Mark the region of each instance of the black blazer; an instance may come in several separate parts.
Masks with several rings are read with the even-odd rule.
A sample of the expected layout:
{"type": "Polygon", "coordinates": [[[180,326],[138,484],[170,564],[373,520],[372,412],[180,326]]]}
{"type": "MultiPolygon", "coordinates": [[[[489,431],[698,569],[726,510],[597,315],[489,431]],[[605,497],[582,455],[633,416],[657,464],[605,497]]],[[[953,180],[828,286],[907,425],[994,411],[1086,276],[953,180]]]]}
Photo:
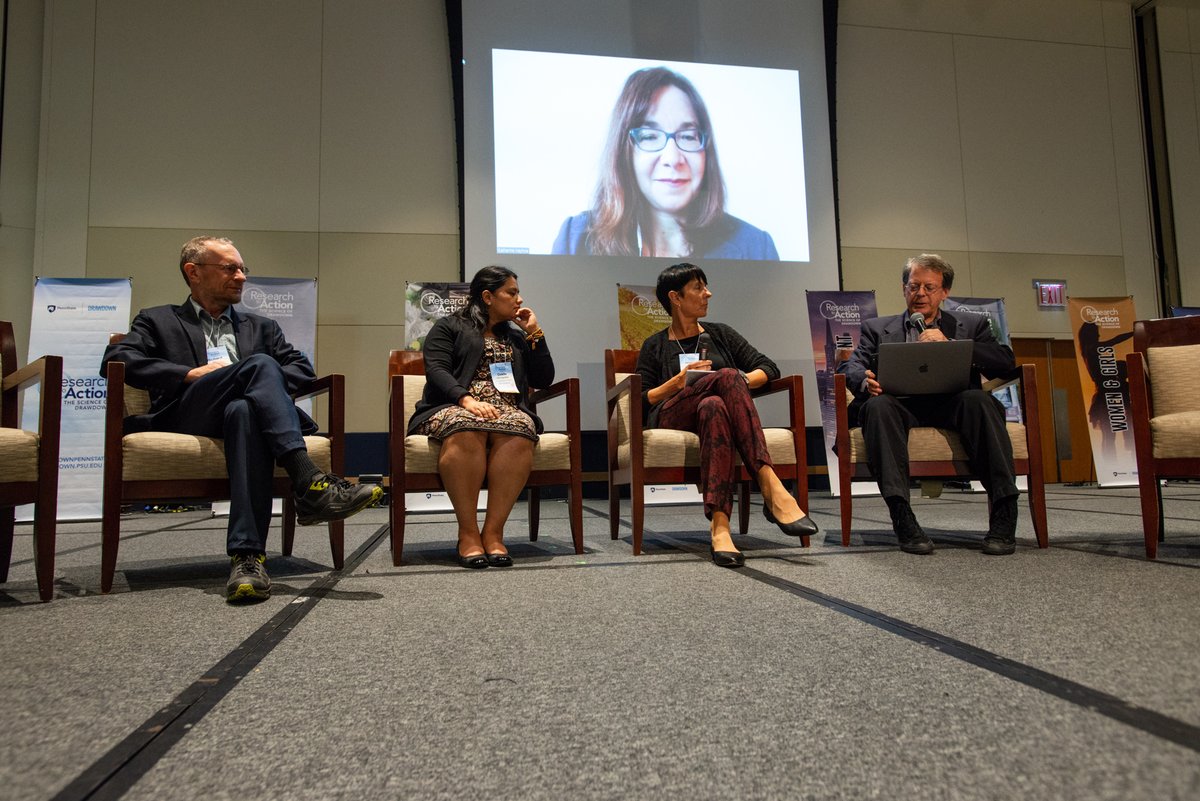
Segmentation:
{"type": "MultiPolygon", "coordinates": [[[[417,405],[409,423],[408,434],[416,434],[419,426],[440,409],[457,404],[460,399],[469,393],[468,387],[473,379],[484,350],[484,335],[461,316],[451,315],[437,321],[425,338],[423,350],[427,383],[421,400],[417,405]]],[[[513,375],[520,392],[517,406],[533,418],[537,433],[543,432],[542,422],[527,405],[530,388],[547,388],[554,382],[554,366],[546,340],[542,339],[533,350],[525,340],[524,334],[515,324],[502,326],[500,335],[514,348],[513,375]]]]}
{"type": "MultiPolygon", "coordinates": [[[[990,377],[997,377],[1015,368],[1015,359],[1011,348],[997,341],[986,319],[979,315],[969,314],[956,316],[942,309],[937,326],[948,339],[965,340],[969,339],[975,342],[971,368],[970,387],[981,388],[981,373],[990,377]]],[[[837,371],[846,374],[848,387],[855,397],[850,407],[852,419],[856,419],[857,410],[870,396],[861,390],[867,370],[877,371],[879,345],[883,342],[903,342],[906,338],[905,323],[908,313],[891,316],[869,319],[862,322],[859,343],[847,361],[837,367],[837,371]]]]}
{"type": "MultiPolygon", "coordinates": [[[[189,299],[182,304],[158,306],[141,310],[133,321],[129,332],[121,342],[108,346],[102,359],[101,372],[103,377],[108,361],[115,360],[126,364],[126,381],[131,385],[148,391],[151,398],[150,413],[126,420],[126,432],[171,429],[170,421],[175,405],[186,387],[184,380],[189,370],[207,363],[207,350],[201,323],[189,299]]],[[[274,320],[255,314],[240,314],[232,307],[228,310],[233,324],[239,358],[243,359],[253,354],[268,354],[282,366],[290,393],[316,377],[310,361],[286,341],[279,326],[274,320]]],[[[301,411],[301,429],[305,434],[317,431],[316,423],[301,411]]]]}

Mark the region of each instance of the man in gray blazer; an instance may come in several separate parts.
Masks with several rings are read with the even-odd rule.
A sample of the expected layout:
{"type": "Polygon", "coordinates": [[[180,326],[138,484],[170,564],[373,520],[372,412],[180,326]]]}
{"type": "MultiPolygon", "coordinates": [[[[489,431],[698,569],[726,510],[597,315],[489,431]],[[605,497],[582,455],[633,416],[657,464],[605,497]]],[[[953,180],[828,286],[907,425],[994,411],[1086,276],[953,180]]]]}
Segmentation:
{"type": "Polygon", "coordinates": [[[308,359],[285,340],[277,323],[269,318],[237,311],[232,307],[240,300],[247,273],[241,255],[229,239],[201,235],[186,242],[182,249],[179,267],[191,293],[181,305],[159,306],[140,310],[124,340],[107,348],[100,373],[110,359],[125,363],[127,383],[147,390],[152,398],[149,413],[126,420],[126,433],[155,430],[223,438],[231,491],[227,547],[233,565],[225,593],[229,602],[262,600],[270,596],[270,580],[265,568],[265,545],[270,524],[274,467],[278,463],[289,475],[295,491],[298,522],[302,525],[344,519],[383,497],[381,486],[357,485],[318,469],[310,459],[302,436],[316,432],[316,424],[295,406],[291,393],[316,376],[308,359]]]}
{"type": "Polygon", "coordinates": [[[954,268],[938,255],[925,254],[908,260],[901,275],[907,310],[904,314],[863,321],[860,340],[850,359],[839,367],[855,397],[850,407],[850,423],[862,425],[870,472],[879,483],[902,551],[917,554],[931,554],[934,546],[916,520],[909,502],[908,435],[913,426],[931,426],[956,430],[960,436],[972,468],[989,493],[991,504],[989,528],[981,550],[988,555],[1006,555],[1014,552],[1019,489],[1014,482],[1013,457],[1002,405],[989,393],[981,389],[981,373],[992,379],[1015,369],[1013,350],[997,341],[986,321],[977,315],[955,316],[939,309],[953,284],[954,268]],[[880,342],[974,340],[970,388],[958,394],[902,397],[885,394],[875,375],[880,342]]]}

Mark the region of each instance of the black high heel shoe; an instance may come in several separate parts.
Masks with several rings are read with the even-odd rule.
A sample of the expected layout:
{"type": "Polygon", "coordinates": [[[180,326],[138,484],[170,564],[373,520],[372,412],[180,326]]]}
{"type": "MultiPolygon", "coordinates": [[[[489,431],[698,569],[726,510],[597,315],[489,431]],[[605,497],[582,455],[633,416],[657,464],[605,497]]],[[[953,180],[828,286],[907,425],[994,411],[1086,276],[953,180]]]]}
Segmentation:
{"type": "Polygon", "coordinates": [[[510,567],[514,564],[511,556],[507,553],[486,553],[486,559],[489,566],[496,567],[510,567]]]}
{"type": "Polygon", "coordinates": [[[744,566],[745,558],[743,553],[734,551],[716,551],[710,544],[710,555],[714,564],[720,567],[732,568],[736,568],[744,566]]]}
{"type": "Polygon", "coordinates": [[[481,553],[467,556],[458,553],[458,559],[461,566],[470,569],[480,569],[489,567],[489,560],[487,554],[481,553]]]}
{"type": "Polygon", "coordinates": [[[769,522],[778,526],[785,535],[798,537],[803,536],[811,536],[817,534],[819,530],[817,524],[806,514],[802,514],[801,518],[789,523],[780,523],[771,512],[768,504],[764,501],[763,510],[764,516],[769,522]]]}

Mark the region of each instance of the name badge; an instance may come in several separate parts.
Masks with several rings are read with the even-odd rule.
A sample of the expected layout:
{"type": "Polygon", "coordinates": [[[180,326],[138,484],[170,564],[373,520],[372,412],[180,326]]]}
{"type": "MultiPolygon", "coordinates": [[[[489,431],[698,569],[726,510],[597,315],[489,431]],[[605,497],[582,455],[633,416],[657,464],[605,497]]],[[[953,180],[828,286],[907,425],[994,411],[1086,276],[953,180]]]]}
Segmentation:
{"type": "Polygon", "coordinates": [[[510,393],[519,393],[519,389],[515,381],[511,363],[503,362],[499,362],[490,364],[492,380],[493,385],[501,392],[510,393]]]}
{"type": "Polygon", "coordinates": [[[230,362],[232,361],[225,345],[218,345],[207,348],[207,362],[222,361],[230,362]]]}
{"type": "Polygon", "coordinates": [[[681,371],[685,369],[687,365],[700,361],[700,357],[698,353],[681,353],[678,358],[679,360],[679,368],[681,371]]]}

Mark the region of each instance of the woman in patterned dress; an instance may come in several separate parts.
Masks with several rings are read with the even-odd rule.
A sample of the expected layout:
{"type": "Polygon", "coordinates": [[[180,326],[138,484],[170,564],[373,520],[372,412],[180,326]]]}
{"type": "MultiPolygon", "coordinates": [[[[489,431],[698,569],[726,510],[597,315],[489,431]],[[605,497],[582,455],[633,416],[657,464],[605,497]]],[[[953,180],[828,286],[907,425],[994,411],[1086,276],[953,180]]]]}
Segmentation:
{"type": "Polygon", "coordinates": [[[732,542],[730,521],[737,468],[733,456],[736,452],[755,475],[764,498],[764,516],[791,537],[817,534],[817,525],[805,514],[774,472],[761,425],[750,392],[781,376],[778,367],[730,326],[712,322],[701,325],[699,320],[707,315],[710,292],[704,271],[694,264],[682,263],[667,267],[657,279],[656,296],[671,315],[671,326],[648,337],[641,347],[637,367],[642,378],[644,426],[692,431],[700,436],[700,488],[703,495],[705,516],[710,520],[712,562],[723,567],[741,567],[745,558],[732,542]],[[689,382],[687,371],[711,371],[689,382]]]}
{"type": "Polygon", "coordinates": [[[505,522],[528,477],[532,464],[533,447],[544,426],[527,404],[530,388],[544,388],[553,383],[555,366],[533,310],[523,306],[516,274],[504,266],[487,266],[472,278],[468,306],[436,323],[426,336],[423,349],[427,382],[423,396],[410,421],[408,434],[423,434],[440,443],[438,470],[458,520],[458,557],[464,568],[509,567],[513,563],[502,541],[505,522]],[[477,519],[478,494],[486,481],[489,494],[482,530],[477,519]]]}

